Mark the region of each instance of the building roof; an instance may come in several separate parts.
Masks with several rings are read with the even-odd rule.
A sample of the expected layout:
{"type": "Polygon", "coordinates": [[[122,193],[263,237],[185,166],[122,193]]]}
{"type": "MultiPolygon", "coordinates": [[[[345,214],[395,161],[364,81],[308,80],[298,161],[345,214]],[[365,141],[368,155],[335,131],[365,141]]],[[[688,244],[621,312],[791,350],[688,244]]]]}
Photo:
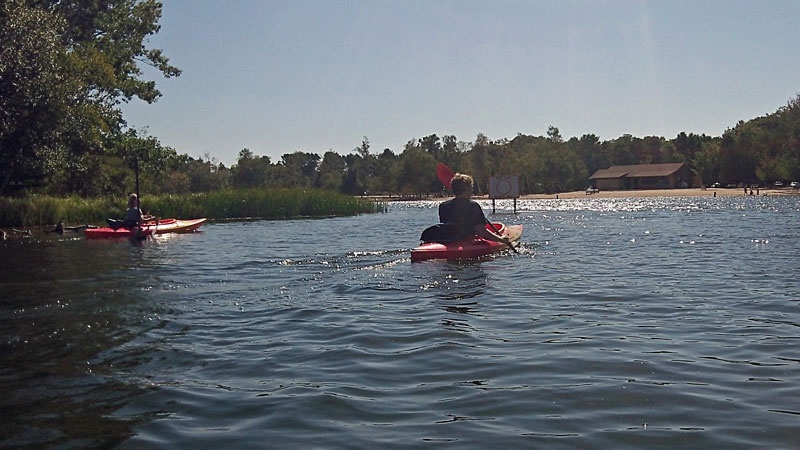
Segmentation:
{"type": "Polygon", "coordinates": [[[616,166],[612,166],[606,169],[599,169],[588,179],[600,179],[619,178],[626,177],[630,178],[647,177],[662,177],[672,175],[681,169],[686,164],[682,163],[665,163],[661,164],[624,165],[616,166]]]}

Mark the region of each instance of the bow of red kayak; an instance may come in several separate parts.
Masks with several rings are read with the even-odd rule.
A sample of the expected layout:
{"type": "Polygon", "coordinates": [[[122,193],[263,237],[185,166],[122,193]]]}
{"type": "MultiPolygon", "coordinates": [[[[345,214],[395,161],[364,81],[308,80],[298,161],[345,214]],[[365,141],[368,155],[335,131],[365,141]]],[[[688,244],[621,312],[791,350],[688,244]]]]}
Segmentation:
{"type": "Polygon", "coordinates": [[[142,236],[149,236],[154,234],[156,227],[154,226],[145,225],[140,228],[142,229],[122,227],[115,229],[109,227],[91,228],[84,229],[85,238],[97,239],[112,238],[128,238],[142,236]]]}
{"type": "MultiPolygon", "coordinates": [[[[486,240],[478,236],[473,236],[451,242],[445,243],[425,243],[411,250],[411,262],[423,261],[431,259],[468,259],[480,257],[501,251],[509,247],[506,244],[498,242],[486,240]]],[[[516,242],[520,239],[523,229],[523,225],[512,225],[506,226],[496,222],[495,226],[501,235],[509,237],[512,242],[516,242]]]]}

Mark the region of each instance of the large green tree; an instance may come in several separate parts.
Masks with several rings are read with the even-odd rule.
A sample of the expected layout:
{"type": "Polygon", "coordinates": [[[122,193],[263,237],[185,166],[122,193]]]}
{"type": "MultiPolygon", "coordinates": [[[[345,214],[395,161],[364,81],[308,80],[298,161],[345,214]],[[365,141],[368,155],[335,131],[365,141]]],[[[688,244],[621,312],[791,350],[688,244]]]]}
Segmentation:
{"type": "Polygon", "coordinates": [[[692,169],[696,175],[700,178],[700,182],[702,186],[710,186],[719,177],[719,143],[715,141],[709,141],[700,144],[700,150],[694,153],[691,163],[692,169]]]}
{"type": "Polygon", "coordinates": [[[137,98],[150,103],[161,96],[153,81],[143,79],[142,65],[150,65],[166,77],[179,76],[180,70],[172,66],[160,50],[146,47],[146,37],[158,32],[162,5],[154,0],[4,0],[0,5],[0,196],[10,187],[26,188],[40,183],[57,168],[79,169],[84,157],[108,152],[126,130],[119,104],[137,98]]]}
{"type": "Polygon", "coordinates": [[[345,161],[340,155],[332,151],[328,151],[324,155],[319,167],[319,173],[318,184],[320,188],[328,190],[337,190],[341,189],[343,182],[343,176],[345,169],[345,161]]]}
{"type": "Polygon", "coordinates": [[[393,168],[397,161],[398,157],[387,147],[381,154],[376,157],[376,171],[375,175],[368,186],[369,191],[377,193],[389,193],[397,191],[396,185],[396,181],[393,168]]]}
{"type": "Polygon", "coordinates": [[[406,144],[405,149],[399,156],[394,167],[394,172],[393,176],[397,181],[397,188],[399,192],[406,194],[417,194],[431,192],[435,192],[440,184],[436,177],[436,161],[433,156],[421,149],[419,145],[411,141],[406,144]]]}
{"type": "Polygon", "coordinates": [[[303,188],[312,187],[317,185],[318,169],[321,157],[317,154],[297,151],[282,155],[280,166],[280,172],[281,176],[280,181],[283,187],[298,188],[303,188]]]}
{"type": "Polygon", "coordinates": [[[40,8],[31,7],[23,0],[4,0],[0,5],[0,195],[9,190],[18,190],[40,184],[48,170],[52,170],[57,163],[55,156],[62,133],[70,108],[69,98],[76,94],[66,66],[65,55],[62,39],[66,25],[62,17],[40,8]]]}
{"type": "Polygon", "coordinates": [[[238,188],[251,188],[269,186],[277,175],[277,169],[272,165],[269,156],[255,156],[250,149],[244,148],[239,152],[237,164],[231,168],[231,186],[238,188]]]}

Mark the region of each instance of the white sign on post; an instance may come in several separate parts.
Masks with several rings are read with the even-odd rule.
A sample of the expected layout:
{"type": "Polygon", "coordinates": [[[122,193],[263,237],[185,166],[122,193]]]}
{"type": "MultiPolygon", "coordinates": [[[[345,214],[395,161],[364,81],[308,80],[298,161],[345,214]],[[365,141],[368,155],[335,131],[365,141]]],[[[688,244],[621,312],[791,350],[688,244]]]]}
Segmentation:
{"type": "Polygon", "coordinates": [[[518,198],[519,196],[518,176],[515,175],[511,176],[490,176],[489,195],[491,199],[518,198]]]}

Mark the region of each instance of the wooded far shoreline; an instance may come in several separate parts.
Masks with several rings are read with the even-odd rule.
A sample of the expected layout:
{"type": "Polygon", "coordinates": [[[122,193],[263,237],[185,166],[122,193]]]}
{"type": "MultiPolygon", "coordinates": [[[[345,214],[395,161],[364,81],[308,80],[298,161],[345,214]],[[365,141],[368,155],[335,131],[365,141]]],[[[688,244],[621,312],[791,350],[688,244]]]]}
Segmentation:
{"type": "Polygon", "coordinates": [[[150,37],[161,29],[162,4],[156,1],[114,0],[102,2],[10,0],[0,3],[0,41],[4,64],[0,64],[0,198],[24,198],[34,196],[94,198],[120,198],[136,190],[145,196],[207,194],[219,191],[246,189],[318,189],[356,196],[382,194],[428,195],[442,190],[435,174],[436,163],[446,163],[453,171],[472,174],[478,195],[485,194],[490,175],[517,175],[521,195],[566,193],[585,189],[593,172],[613,166],[682,163],[688,167],[687,186],[701,187],[717,183],[766,187],[777,181],[800,181],[800,94],[772,113],[733,125],[717,137],[684,132],[671,139],[655,136],[635,137],[629,134],[603,141],[593,133],[564,139],[556,126],[550,126],[543,137],[520,132],[516,136],[491,139],[480,132],[471,143],[453,136],[432,134],[409,140],[402,149],[372,149],[367,136],[347,154],[298,151],[283,154],[278,161],[243,148],[239,151],[236,163],[229,168],[212,157],[215,149],[180,149],[185,152],[209,151],[198,159],[161,144],[158,138],[129,126],[119,105],[136,99],[151,103],[162,96],[154,81],[146,79],[145,74],[160,74],[170,79],[182,73],[159,48],[152,48],[150,37]],[[155,70],[143,73],[142,64],[155,70]]]}
{"type": "MultiPolygon", "coordinates": [[[[74,195],[85,198],[127,195],[135,184],[135,166],[139,168],[142,194],[189,194],[231,189],[319,189],[353,195],[428,195],[442,190],[434,169],[440,161],[455,171],[473,175],[477,195],[485,194],[491,175],[518,175],[520,194],[553,194],[586,189],[591,173],[615,165],[685,162],[693,176],[689,187],[709,186],[713,183],[768,187],[778,180],[788,183],[800,178],[800,101],[800,95],[772,114],[736,125],[719,137],[681,133],[673,139],[652,136],[643,138],[626,135],[608,142],[590,134],[564,141],[556,127],[550,127],[546,136],[518,135],[512,139],[490,140],[480,133],[473,142],[461,142],[454,136],[439,137],[435,134],[409,141],[399,155],[388,148],[373,154],[367,137],[349,154],[343,156],[330,150],[323,155],[304,152],[285,153],[277,163],[266,156],[257,156],[248,149],[241,150],[236,164],[229,168],[208,156],[196,159],[161,146],[154,137],[145,138],[147,145],[127,155],[112,152],[81,155],[80,164],[56,165],[48,175],[10,185],[5,195],[17,197],[35,193],[56,196],[74,195]]],[[[134,132],[128,139],[142,143],[134,132]]]]}

